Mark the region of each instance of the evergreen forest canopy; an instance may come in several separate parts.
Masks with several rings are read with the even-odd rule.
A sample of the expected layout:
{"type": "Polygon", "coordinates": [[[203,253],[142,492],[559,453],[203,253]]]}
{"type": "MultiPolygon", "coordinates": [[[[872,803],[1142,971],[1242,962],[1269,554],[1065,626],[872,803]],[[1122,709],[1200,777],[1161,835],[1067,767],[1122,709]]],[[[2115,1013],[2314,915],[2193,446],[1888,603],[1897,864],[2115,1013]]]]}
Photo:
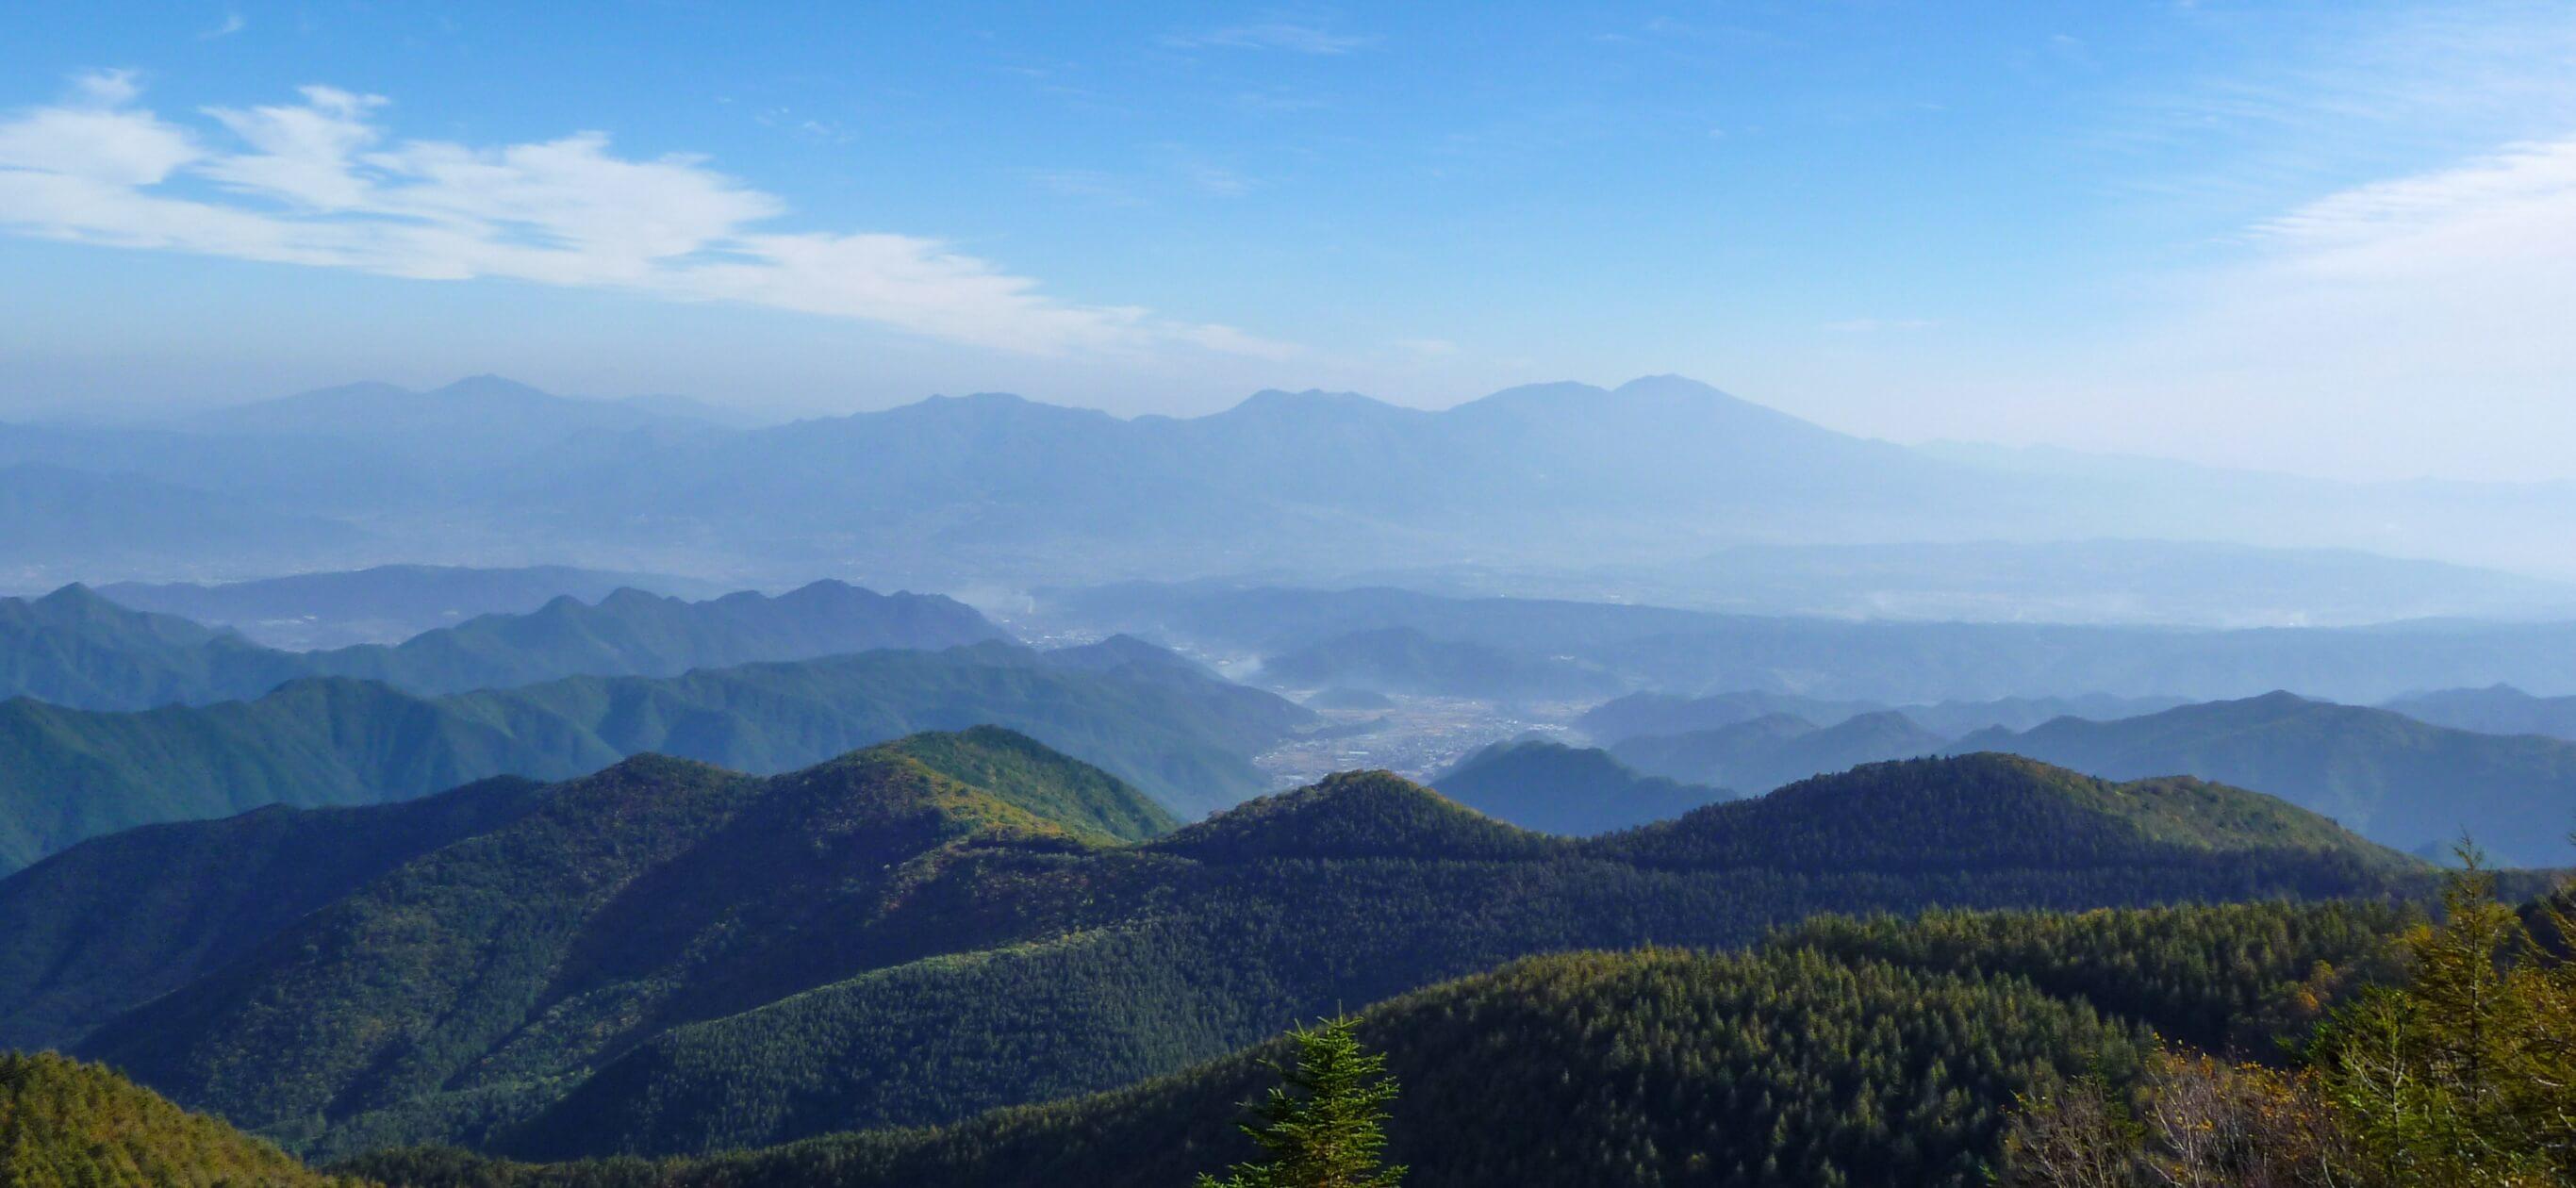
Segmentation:
{"type": "Polygon", "coordinates": [[[96,840],[0,882],[0,1032],[107,1062],[164,1094],[304,1151],[329,1155],[400,1143],[453,1143],[540,1156],[693,1152],[776,1143],[850,1128],[955,1124],[981,1111],[1114,1088],[1213,1059],[1341,1002],[1373,1002],[1533,953],[1642,944],[1737,947],[1820,912],[1909,911],[1928,906],[2062,908],[2275,897],[2422,897],[2433,872],[2269,797],[2185,780],[2116,785],[2004,756],[1883,764],[1584,842],[1519,830],[1385,774],[1345,776],[1183,826],[1132,787],[1015,734],[988,729],[912,738],[766,780],[652,756],[550,788],[506,781],[390,807],[263,813],[96,840]],[[160,904],[203,902],[226,926],[172,920],[160,904]],[[161,979],[63,976],[83,968],[161,972],[161,979]],[[341,865],[313,872],[299,858],[320,852],[341,865]]]}

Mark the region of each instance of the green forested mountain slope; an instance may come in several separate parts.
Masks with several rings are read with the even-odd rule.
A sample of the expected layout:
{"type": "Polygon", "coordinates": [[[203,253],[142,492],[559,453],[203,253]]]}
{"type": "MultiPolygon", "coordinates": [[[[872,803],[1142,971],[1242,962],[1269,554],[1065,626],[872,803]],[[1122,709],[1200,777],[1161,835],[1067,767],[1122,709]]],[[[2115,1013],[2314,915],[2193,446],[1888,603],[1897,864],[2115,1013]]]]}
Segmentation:
{"type": "Polygon", "coordinates": [[[1568,836],[1586,836],[1671,818],[1698,806],[1735,797],[1728,789],[1683,783],[1637,772],[1604,751],[1536,740],[1495,744],[1471,754],[1431,781],[1443,795],[1477,810],[1528,829],[1568,836]]]}
{"type": "Polygon", "coordinates": [[[1008,645],[987,644],[938,652],[895,651],[695,672],[672,678],[577,678],[507,690],[427,698],[348,678],[297,681],[255,701],[121,713],[70,710],[23,699],[0,703],[0,872],[14,869],[84,838],[148,823],[229,815],[265,804],[359,804],[409,798],[499,773],[558,779],[597,769],[633,753],[662,752],[755,772],[782,771],[903,734],[992,723],[1020,729],[1071,755],[1108,768],[1189,817],[1252,795],[1264,785],[1246,759],[1309,715],[1286,701],[1204,676],[1139,668],[1097,673],[1008,645]]]}
{"type": "Polygon", "coordinates": [[[528,684],[577,675],[671,676],[693,669],[847,654],[883,648],[938,649],[1008,637],[970,607],[939,595],[885,594],[822,580],[774,598],[747,591],[696,603],[622,588],[592,604],[562,596],[527,614],[490,614],[418,635],[396,646],[363,645],[322,652],[294,653],[260,647],[229,631],[213,631],[181,619],[128,609],[76,584],[35,600],[0,599],[0,697],[24,695],[79,709],[136,709],[257,697],[298,676],[341,676],[375,680],[414,693],[435,694],[528,684]]]}
{"type": "Polygon", "coordinates": [[[0,598],[0,698],[26,696],[61,705],[104,708],[136,708],[259,693],[304,673],[297,657],[253,644],[232,632],[209,629],[179,617],[133,611],[108,601],[82,586],[71,585],[37,599],[0,598]]]}
{"type": "Polygon", "coordinates": [[[2062,908],[2293,895],[2383,894],[2417,889],[2424,871],[2262,796],[2209,786],[2116,786],[2002,756],[1881,765],[1592,842],[1553,838],[1498,823],[1384,773],[1351,773],[1134,846],[1095,840],[1150,810],[1081,793],[1111,784],[1038,777],[1029,747],[972,738],[915,741],[767,782],[664,759],[637,760],[551,792],[537,812],[421,857],[277,934],[241,960],[117,1020],[80,1045],[179,1100],[319,1151],[458,1139],[544,1155],[719,1149],[865,1126],[943,1123],[999,1106],[1106,1089],[1209,1059],[1341,1003],[1368,1003],[1535,952],[1644,943],[1737,946],[1820,911],[1914,911],[1926,906],[2062,908]],[[1008,772],[979,787],[937,773],[1008,772]]]}
{"type": "Polygon", "coordinates": [[[2259,698],[2193,705],[2142,717],[2103,722],[2063,719],[2023,732],[1983,732],[1958,741],[1958,749],[2007,751],[2116,779],[2166,774],[2188,774],[2263,789],[2389,845],[2415,852],[2439,851],[2466,834],[2511,865],[2547,866],[2567,863],[2566,826],[2576,818],[2576,743],[2541,737],[2489,735],[2434,726],[2391,711],[2313,701],[2277,692],[2259,698]]]}
{"type": "Polygon", "coordinates": [[[359,1180],[315,1173],[273,1146],[244,1135],[220,1121],[187,1112],[101,1066],[77,1062],[54,1054],[0,1052],[0,1183],[23,1188],[365,1188],[359,1180]]]}
{"type": "Polygon", "coordinates": [[[2103,863],[2204,868],[2216,873],[2259,853],[2275,878],[2360,879],[2368,872],[2417,873],[2421,864],[2274,797],[2184,777],[2116,783],[2013,755],[1977,753],[1956,757],[1885,762],[1791,784],[1766,796],[1708,806],[1674,820],[1600,839],[1599,849],[1645,865],[1686,868],[1751,865],[1825,872],[2062,869],[2103,863]]]}
{"type": "Polygon", "coordinates": [[[912,913],[899,910],[952,844],[972,838],[1016,839],[1043,849],[1112,837],[1103,822],[1152,816],[1139,795],[1053,756],[1042,759],[1076,778],[1065,788],[1022,777],[992,789],[959,783],[911,754],[918,748],[945,766],[1009,770],[1034,758],[1026,741],[989,731],[878,747],[768,780],[650,755],[551,789],[522,817],[404,864],[272,937],[243,959],[113,1023],[82,1044],[145,1081],[216,1106],[233,1119],[286,1129],[439,1092],[461,1082],[522,1091],[677,1021],[739,1009],[848,972],[1013,938],[1025,927],[1008,914],[980,920],[970,905],[912,913]]]}
{"type": "MultiPolygon", "coordinates": [[[[1503,1184],[1545,1186],[1983,1184],[2001,1118],[2018,1092],[2099,1067],[2125,1067],[2146,1034],[2286,1020],[2294,986],[2320,963],[2366,967],[2405,915],[2377,906],[2260,904],[2135,912],[1939,914],[1916,926],[1889,919],[1816,921],[1737,957],[1668,950],[1545,956],[1398,997],[1362,1012],[1361,1038],[1384,1052],[1402,1093],[1391,1106],[1389,1159],[1411,1166],[1406,1183],[1437,1188],[1503,1184]]],[[[616,1160],[544,1166],[493,1163],[450,1152],[389,1152],[357,1161],[355,1168],[428,1188],[765,1188],[1180,1183],[1250,1152],[1232,1123],[1269,1079],[1255,1064],[1267,1045],[1106,1094],[991,1112],[946,1127],[831,1135],[784,1147],[675,1163],[616,1160]]]]}
{"type": "Polygon", "coordinates": [[[539,784],[514,777],[499,777],[419,800],[383,806],[298,810],[275,805],[228,819],[149,826],[90,840],[0,882],[0,1049],[66,1046],[118,1013],[173,989],[239,956],[292,922],[424,852],[502,825],[535,804],[539,784]]]}

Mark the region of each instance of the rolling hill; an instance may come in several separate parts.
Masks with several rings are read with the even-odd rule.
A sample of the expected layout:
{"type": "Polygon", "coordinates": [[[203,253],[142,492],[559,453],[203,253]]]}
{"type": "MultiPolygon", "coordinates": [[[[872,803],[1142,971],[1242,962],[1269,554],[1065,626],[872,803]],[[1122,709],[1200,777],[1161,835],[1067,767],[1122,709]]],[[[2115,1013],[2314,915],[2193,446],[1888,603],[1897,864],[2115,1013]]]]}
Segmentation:
{"type": "Polygon", "coordinates": [[[2061,719],[2023,732],[1993,731],[1967,736],[1954,745],[1961,750],[2004,750],[2114,779],[2184,773],[2264,789],[2387,845],[2414,852],[2439,853],[2465,834],[2509,865],[2564,866],[2570,857],[2563,835],[2576,816],[2576,744],[2542,737],[2489,735],[2434,726],[2388,710],[2341,705],[2275,693],[2250,699],[2185,706],[2157,714],[2106,722],[2061,719]]]}
{"type": "Polygon", "coordinates": [[[1589,836],[1669,818],[1708,803],[1736,797],[1725,788],[1682,784],[1667,778],[1640,774],[1603,751],[1537,740],[1497,743],[1466,756],[1430,782],[1442,794],[1485,814],[1531,830],[1567,836],[1589,836]]]}
{"type": "Polygon", "coordinates": [[[1086,653],[1064,662],[1013,645],[989,643],[937,652],[889,650],[797,662],[702,670],[671,678],[587,677],[433,699],[346,677],[298,680],[255,700],[132,712],[76,711],[26,699],[0,702],[0,870],[14,869],[87,837],[154,822],[224,816],[267,804],[350,805],[406,799],[500,773],[557,779],[596,770],[629,755],[658,751],[758,772],[781,771],[912,732],[994,723],[1018,728],[1134,781],[1175,811],[1194,816],[1255,794],[1265,786],[1247,758],[1311,717],[1291,703],[1177,667],[1094,671],[1086,653]]]}
{"type": "MultiPolygon", "coordinates": [[[[1336,1004],[1373,1002],[1534,953],[1647,943],[1737,947],[1821,911],[1913,911],[1932,906],[2064,908],[2277,896],[2419,893],[2430,871],[2266,797],[2189,781],[2117,785],[1994,755],[1876,766],[1590,841],[1550,838],[1489,819],[1385,773],[1351,773],[1140,842],[1118,840],[1164,824],[1135,793],[1005,735],[913,739],[766,780],[649,756],[539,792],[528,811],[408,860],[271,932],[229,940],[240,956],[69,1041],[162,1092],[313,1152],[453,1141],[538,1155],[696,1151],[769,1143],[853,1127],[950,1123],[992,1108],[1113,1088],[1214,1058],[1336,1004]]],[[[93,910],[74,895],[36,901],[66,920],[93,910]]]]}

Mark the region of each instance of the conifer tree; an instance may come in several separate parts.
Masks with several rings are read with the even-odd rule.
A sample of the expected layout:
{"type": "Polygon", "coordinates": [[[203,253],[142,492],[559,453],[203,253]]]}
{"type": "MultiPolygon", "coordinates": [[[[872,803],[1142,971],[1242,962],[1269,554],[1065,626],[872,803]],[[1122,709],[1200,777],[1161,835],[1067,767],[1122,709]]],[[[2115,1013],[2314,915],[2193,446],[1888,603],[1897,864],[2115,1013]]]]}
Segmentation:
{"type": "Polygon", "coordinates": [[[1385,1104],[1398,1094],[1397,1084],[1384,1073],[1384,1056],[1367,1051],[1355,1036],[1353,1020],[1342,1015],[1311,1028],[1292,1029],[1288,1037],[1296,1049],[1295,1061],[1270,1061],[1283,1083],[1249,1108],[1253,1119],[1240,1127],[1264,1153],[1262,1160],[1233,1166],[1224,1178],[1201,1174],[1198,1188],[1397,1188],[1406,1168],[1383,1164],[1385,1104]]]}

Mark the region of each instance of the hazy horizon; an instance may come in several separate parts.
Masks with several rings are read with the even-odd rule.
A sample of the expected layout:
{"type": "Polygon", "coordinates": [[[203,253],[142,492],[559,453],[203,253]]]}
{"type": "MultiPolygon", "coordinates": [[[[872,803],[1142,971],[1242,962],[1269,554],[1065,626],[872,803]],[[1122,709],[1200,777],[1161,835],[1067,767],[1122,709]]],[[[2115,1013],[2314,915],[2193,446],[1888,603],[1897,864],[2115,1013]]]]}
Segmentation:
{"type": "Polygon", "coordinates": [[[980,6],[820,28],[759,14],[630,9],[604,25],[570,13],[308,11],[250,4],[173,14],[20,11],[0,50],[0,266],[19,278],[0,307],[0,417],[146,415],[375,378],[419,388],[487,370],[563,393],[684,395],[770,419],[852,412],[948,392],[1001,391],[1122,414],[1212,412],[1259,388],[1354,390],[1403,406],[1444,407],[1525,381],[1678,372],[1841,431],[1891,440],[2040,444],[2331,477],[2571,478],[2576,347],[2548,327],[2576,295],[2576,14],[2549,4],[2377,4],[1881,13],[1866,23],[1800,5],[1539,12],[1138,9],[1083,18],[980,6]],[[699,52],[684,73],[626,68],[683,47],[699,52]]]}

